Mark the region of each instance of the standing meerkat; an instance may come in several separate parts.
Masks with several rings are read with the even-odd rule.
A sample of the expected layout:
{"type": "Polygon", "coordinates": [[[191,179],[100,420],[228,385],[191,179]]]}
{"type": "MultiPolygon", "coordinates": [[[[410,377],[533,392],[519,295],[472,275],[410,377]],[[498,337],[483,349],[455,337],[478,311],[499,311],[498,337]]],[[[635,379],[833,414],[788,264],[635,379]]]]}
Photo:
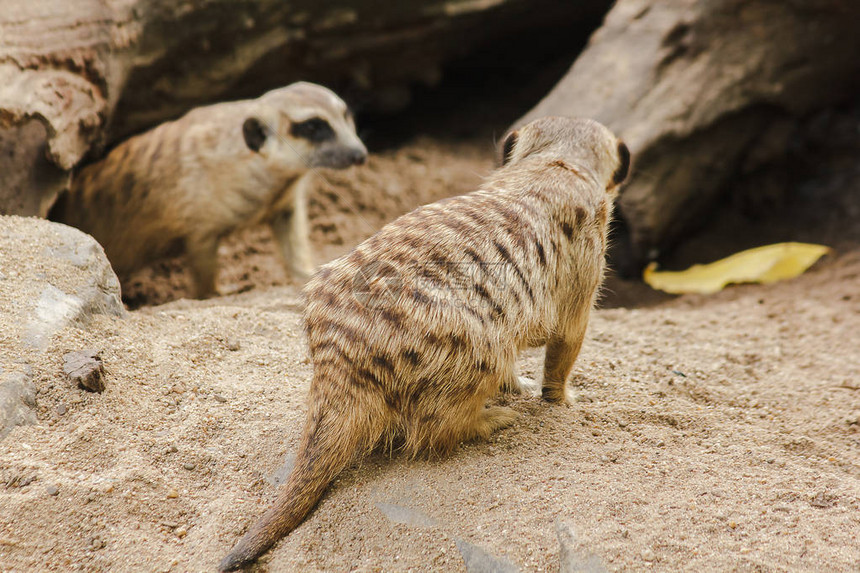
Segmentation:
{"type": "Polygon", "coordinates": [[[422,452],[446,453],[462,441],[487,436],[515,420],[513,409],[486,406],[486,401],[501,390],[518,390],[515,359],[525,347],[547,345],[541,395],[550,402],[566,401],[566,382],[580,349],[597,289],[603,277],[608,224],[618,186],[627,175],[630,159],[627,147],[602,125],[590,120],[553,117],[535,121],[507,135],[502,146],[503,163],[476,192],[426,205],[395,220],[345,256],[320,268],[306,287],[306,330],[314,369],[306,421],[293,470],[273,504],[220,563],[220,571],[232,570],[255,559],[302,522],[334,477],[357,455],[366,454],[378,444],[402,447],[410,456],[422,452]]]}
{"type": "Polygon", "coordinates": [[[48,218],[76,227],[94,236],[103,247],[115,271],[122,277],[162,257],[182,251],[188,255],[197,298],[215,295],[218,240],[238,228],[269,222],[282,255],[293,275],[304,282],[315,270],[309,242],[307,192],[314,167],[344,168],[364,162],[368,152],[356,134],[353,118],[345,103],[331,91],[319,85],[301,82],[268,92],[257,99],[223,103],[193,109],[184,116],[122,142],[102,160],[85,167],[75,176],[69,192],[61,196],[48,218]]]}

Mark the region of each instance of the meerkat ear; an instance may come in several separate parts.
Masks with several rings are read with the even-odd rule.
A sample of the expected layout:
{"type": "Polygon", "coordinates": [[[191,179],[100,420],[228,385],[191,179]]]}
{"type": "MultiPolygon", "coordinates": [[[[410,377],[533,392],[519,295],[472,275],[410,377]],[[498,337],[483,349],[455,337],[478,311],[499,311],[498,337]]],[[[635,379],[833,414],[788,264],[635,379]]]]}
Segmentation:
{"type": "Polygon", "coordinates": [[[619,166],[613,174],[613,183],[617,185],[623,182],[627,177],[630,165],[630,154],[629,150],[624,142],[620,141],[619,140],[617,149],[619,158],[619,166]]]}
{"type": "Polygon", "coordinates": [[[513,150],[518,138],[518,131],[511,131],[504,139],[501,149],[501,160],[500,162],[503,166],[507,164],[511,158],[513,150]]]}
{"type": "Polygon", "coordinates": [[[242,128],[244,139],[248,148],[255,152],[259,152],[267,138],[267,129],[259,119],[255,117],[249,117],[244,122],[242,128]]]}

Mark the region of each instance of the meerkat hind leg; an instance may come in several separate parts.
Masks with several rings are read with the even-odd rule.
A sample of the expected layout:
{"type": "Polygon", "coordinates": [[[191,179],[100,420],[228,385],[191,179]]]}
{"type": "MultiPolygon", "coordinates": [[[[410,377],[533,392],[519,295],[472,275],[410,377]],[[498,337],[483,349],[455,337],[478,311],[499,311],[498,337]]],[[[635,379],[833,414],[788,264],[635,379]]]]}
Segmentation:
{"type": "Polygon", "coordinates": [[[513,409],[499,406],[483,407],[473,429],[477,438],[488,439],[493,432],[508,427],[517,419],[518,415],[513,409]]]}
{"type": "Polygon", "coordinates": [[[544,399],[551,402],[561,403],[570,402],[567,390],[567,381],[574,363],[580,352],[586,331],[590,307],[581,310],[567,326],[566,331],[552,336],[547,343],[545,356],[544,377],[541,394],[544,399]]]}

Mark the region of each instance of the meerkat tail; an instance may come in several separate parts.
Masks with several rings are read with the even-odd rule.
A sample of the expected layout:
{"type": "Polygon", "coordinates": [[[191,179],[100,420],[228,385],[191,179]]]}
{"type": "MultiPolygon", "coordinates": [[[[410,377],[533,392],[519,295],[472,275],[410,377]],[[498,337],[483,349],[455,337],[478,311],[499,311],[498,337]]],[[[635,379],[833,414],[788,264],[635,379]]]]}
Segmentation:
{"type": "Polygon", "coordinates": [[[366,420],[359,420],[341,412],[335,413],[330,408],[332,404],[325,404],[326,408],[317,407],[309,414],[293,470],[288,479],[281,487],[275,501],[255,523],[220,563],[218,569],[222,572],[234,570],[253,561],[299,525],[318,502],[329,484],[346,466],[353,458],[357,450],[366,449],[379,438],[379,433],[369,431],[371,427],[366,420]]]}

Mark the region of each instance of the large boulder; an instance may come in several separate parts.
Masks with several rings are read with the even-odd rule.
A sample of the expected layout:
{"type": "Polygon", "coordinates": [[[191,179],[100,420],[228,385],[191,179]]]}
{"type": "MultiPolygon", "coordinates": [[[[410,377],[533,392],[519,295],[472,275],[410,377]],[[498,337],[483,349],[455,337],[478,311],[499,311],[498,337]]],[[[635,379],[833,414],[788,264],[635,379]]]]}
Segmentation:
{"type": "Polygon", "coordinates": [[[16,425],[34,422],[35,389],[29,364],[36,354],[47,351],[53,336],[62,329],[72,325],[85,326],[95,314],[124,315],[125,311],[121,302],[119,283],[104,254],[102,247],[91,237],[73,228],[39,219],[0,215],[0,357],[0,439],[16,425]]]}
{"type": "Polygon", "coordinates": [[[857,32],[860,4],[852,0],[833,0],[818,2],[786,2],[767,0],[720,0],[705,2],[693,0],[619,0],[562,81],[515,125],[546,115],[590,116],[606,124],[623,137],[634,155],[634,170],[620,200],[620,213],[630,231],[630,248],[636,266],[658,255],[705,217],[728,182],[742,172],[749,172],[785,153],[798,118],[856,95],[860,86],[860,36],[857,32]]]}

